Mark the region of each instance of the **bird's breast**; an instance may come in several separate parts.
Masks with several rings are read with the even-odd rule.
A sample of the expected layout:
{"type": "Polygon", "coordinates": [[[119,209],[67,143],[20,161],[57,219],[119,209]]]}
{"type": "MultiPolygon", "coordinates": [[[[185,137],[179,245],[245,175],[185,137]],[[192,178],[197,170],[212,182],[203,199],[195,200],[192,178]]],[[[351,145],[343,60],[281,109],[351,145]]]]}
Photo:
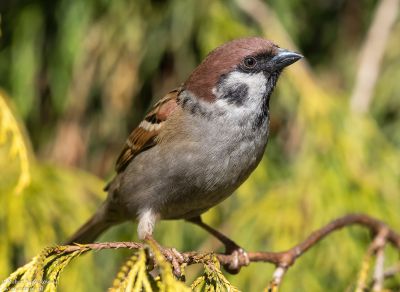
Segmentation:
{"type": "Polygon", "coordinates": [[[268,123],[254,130],[251,119],[246,123],[240,123],[228,116],[216,120],[187,114],[165,124],[165,131],[158,144],[152,148],[138,155],[121,176],[120,194],[123,204],[127,205],[128,213],[134,216],[138,210],[151,208],[160,214],[160,218],[167,219],[189,218],[199,215],[220,202],[233,193],[233,191],[243,183],[261,160],[267,142],[268,130],[268,123]],[[178,120],[181,125],[178,131],[176,124],[178,120]]]}
{"type": "Polygon", "coordinates": [[[212,121],[213,126],[207,124],[211,121],[201,120],[187,120],[191,128],[186,135],[187,142],[176,147],[180,148],[172,152],[180,154],[170,159],[173,169],[179,169],[178,173],[172,170],[172,176],[176,187],[182,191],[177,191],[172,197],[166,213],[163,217],[179,218],[195,216],[221,202],[243,183],[259,163],[263,155],[267,141],[268,131],[267,123],[261,128],[254,130],[250,121],[249,126],[232,123],[227,120],[218,122],[212,121]],[[178,205],[180,210],[177,215],[178,205]]]}

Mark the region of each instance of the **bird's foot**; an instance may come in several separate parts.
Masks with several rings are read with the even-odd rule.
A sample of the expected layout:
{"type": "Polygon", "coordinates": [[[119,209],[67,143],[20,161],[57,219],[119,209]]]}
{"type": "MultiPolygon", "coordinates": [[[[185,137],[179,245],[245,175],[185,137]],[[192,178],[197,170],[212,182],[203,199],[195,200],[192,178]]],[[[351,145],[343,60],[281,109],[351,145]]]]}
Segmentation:
{"type": "Polygon", "coordinates": [[[173,270],[174,275],[179,279],[182,279],[183,275],[181,268],[181,263],[185,262],[184,261],[184,258],[181,253],[180,253],[174,248],[166,248],[162,247],[163,251],[163,254],[170,263],[172,264],[173,270]]]}
{"type": "Polygon", "coordinates": [[[181,263],[183,263],[185,259],[184,258],[181,253],[178,252],[175,248],[171,248],[165,247],[161,245],[151,236],[146,236],[146,240],[150,241],[151,242],[156,246],[166,259],[168,261],[172,264],[173,272],[175,276],[179,279],[182,279],[183,276],[181,268],[181,263]]]}
{"type": "Polygon", "coordinates": [[[232,242],[232,244],[227,245],[226,248],[225,254],[232,256],[232,260],[230,263],[223,266],[226,271],[231,274],[238,274],[242,266],[248,266],[250,262],[249,256],[245,250],[236,244],[232,242]]]}
{"type": "Polygon", "coordinates": [[[225,255],[231,255],[232,259],[231,263],[224,265],[226,271],[232,274],[237,274],[242,266],[247,266],[250,262],[248,254],[242,248],[229,238],[217,230],[206,224],[202,220],[200,216],[197,216],[186,220],[199,226],[207,231],[214,236],[225,245],[225,255]]]}

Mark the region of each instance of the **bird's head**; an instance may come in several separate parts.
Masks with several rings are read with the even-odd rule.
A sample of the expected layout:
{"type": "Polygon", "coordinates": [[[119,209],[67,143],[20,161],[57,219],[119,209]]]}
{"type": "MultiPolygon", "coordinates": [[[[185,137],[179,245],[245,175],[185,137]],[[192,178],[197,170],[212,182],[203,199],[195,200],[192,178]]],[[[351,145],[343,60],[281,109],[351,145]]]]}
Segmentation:
{"type": "Polygon", "coordinates": [[[280,74],[284,68],[302,58],[300,54],[283,49],[279,47],[272,42],[259,37],[250,37],[231,41],[213,50],[193,72],[184,85],[184,89],[188,91],[198,98],[210,102],[227,103],[239,107],[259,103],[264,98],[264,103],[268,104],[268,99],[274,88],[280,74]]]}

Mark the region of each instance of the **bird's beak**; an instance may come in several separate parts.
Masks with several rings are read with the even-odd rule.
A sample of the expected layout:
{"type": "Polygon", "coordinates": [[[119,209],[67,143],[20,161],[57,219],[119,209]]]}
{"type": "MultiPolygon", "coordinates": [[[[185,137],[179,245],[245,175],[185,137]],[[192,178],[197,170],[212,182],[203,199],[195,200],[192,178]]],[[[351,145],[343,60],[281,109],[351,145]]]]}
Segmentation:
{"type": "Polygon", "coordinates": [[[302,55],[285,49],[279,48],[277,54],[273,57],[271,61],[275,70],[281,70],[286,67],[294,63],[303,57],[302,55]]]}

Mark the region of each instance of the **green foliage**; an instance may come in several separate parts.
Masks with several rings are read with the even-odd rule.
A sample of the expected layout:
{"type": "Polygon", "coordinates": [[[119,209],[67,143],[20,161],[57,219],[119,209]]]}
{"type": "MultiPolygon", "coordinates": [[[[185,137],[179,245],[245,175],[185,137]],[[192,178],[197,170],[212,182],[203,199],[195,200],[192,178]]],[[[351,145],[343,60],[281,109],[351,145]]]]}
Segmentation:
{"type": "Polygon", "coordinates": [[[192,291],[230,291],[234,292],[239,290],[230,283],[225,277],[222,273],[220,269],[220,265],[217,259],[214,256],[212,259],[204,264],[204,274],[196,279],[191,286],[192,291]]]}
{"type": "Polygon", "coordinates": [[[67,254],[63,254],[61,249],[57,254],[52,254],[54,250],[53,248],[46,248],[40,255],[36,257],[30,262],[17,270],[13,273],[4,281],[0,287],[1,291],[27,290],[30,291],[55,291],[57,287],[59,278],[61,272],[71,260],[80,255],[84,251],[78,250],[67,254]]]}
{"type": "MultiPolygon", "coordinates": [[[[3,207],[0,213],[0,224],[1,228],[0,241],[0,274],[3,278],[35,254],[46,245],[64,240],[66,235],[72,233],[75,226],[81,223],[80,218],[89,217],[91,212],[99,201],[102,182],[91,175],[79,170],[58,168],[43,162],[39,163],[33,158],[29,145],[24,134],[23,126],[19,123],[3,93],[0,97],[0,129],[1,145],[0,167],[4,170],[0,182],[0,203],[3,207]]],[[[19,277],[29,266],[29,264],[12,275],[19,277]]],[[[34,259],[35,263],[43,262],[45,253],[34,259]]],[[[87,263],[86,268],[92,267],[93,263],[87,263]]],[[[60,271],[50,271],[53,275],[60,271]]],[[[71,274],[79,275],[78,270],[71,274]]]]}
{"type": "Polygon", "coordinates": [[[138,291],[144,290],[145,291],[151,291],[151,285],[149,280],[146,274],[146,255],[144,250],[139,250],[138,254],[134,254],[121,268],[121,269],[113,283],[113,287],[111,291],[133,291],[131,290],[138,291]]]}
{"type": "Polygon", "coordinates": [[[5,95],[1,90],[0,92],[0,145],[9,144],[7,156],[8,154],[11,159],[18,159],[19,167],[19,173],[17,182],[14,188],[14,192],[18,194],[29,184],[31,179],[30,174],[30,166],[31,162],[29,160],[31,155],[29,147],[26,142],[19,123],[12,111],[5,95]]]}
{"type": "MultiPolygon", "coordinates": [[[[219,263],[215,256],[210,255],[210,260],[205,259],[204,264],[204,275],[196,279],[191,286],[192,290],[176,279],[172,272],[171,266],[166,260],[157,246],[150,242],[148,248],[141,248],[135,251],[133,255],[122,265],[109,291],[153,291],[170,292],[201,291],[239,291],[231,285],[221,272],[219,263]],[[152,266],[148,264],[154,262],[152,266]]],[[[28,290],[31,291],[56,291],[58,286],[60,274],[69,263],[75,258],[93,249],[90,245],[71,246],[60,246],[44,249],[42,253],[31,260],[29,263],[18,269],[0,284],[0,291],[28,290]]]]}

